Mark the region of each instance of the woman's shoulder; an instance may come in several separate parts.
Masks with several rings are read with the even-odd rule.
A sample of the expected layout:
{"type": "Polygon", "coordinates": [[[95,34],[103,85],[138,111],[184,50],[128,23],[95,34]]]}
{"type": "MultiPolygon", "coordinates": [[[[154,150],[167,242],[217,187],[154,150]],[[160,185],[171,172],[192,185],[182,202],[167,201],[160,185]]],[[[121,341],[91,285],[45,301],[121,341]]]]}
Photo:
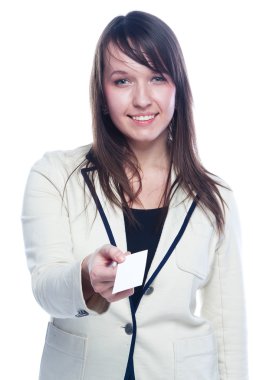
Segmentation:
{"type": "Polygon", "coordinates": [[[43,172],[44,174],[48,174],[56,169],[59,171],[65,171],[68,175],[72,173],[78,166],[82,164],[86,157],[86,155],[89,151],[92,145],[88,143],[88,145],[78,147],[74,149],[70,150],[61,150],[51,151],[45,152],[43,156],[38,160],[35,163],[32,168],[32,170],[43,172]]]}
{"type": "Polygon", "coordinates": [[[221,198],[223,201],[224,210],[225,214],[225,221],[226,221],[232,216],[233,216],[238,219],[238,209],[236,197],[234,190],[227,181],[220,177],[212,174],[210,176],[215,182],[221,198]]]}
{"type": "Polygon", "coordinates": [[[27,183],[33,186],[42,186],[46,183],[50,183],[58,189],[64,189],[66,184],[70,178],[79,178],[75,176],[73,177],[71,176],[77,169],[81,167],[83,162],[85,161],[86,155],[89,151],[92,145],[90,144],[70,150],[65,150],[49,151],[45,153],[40,159],[35,162],[31,169],[29,174],[27,183]]]}
{"type": "Polygon", "coordinates": [[[209,176],[213,181],[215,183],[220,195],[225,202],[229,201],[234,198],[234,193],[232,188],[228,182],[224,179],[214,174],[209,174],[209,176]]]}

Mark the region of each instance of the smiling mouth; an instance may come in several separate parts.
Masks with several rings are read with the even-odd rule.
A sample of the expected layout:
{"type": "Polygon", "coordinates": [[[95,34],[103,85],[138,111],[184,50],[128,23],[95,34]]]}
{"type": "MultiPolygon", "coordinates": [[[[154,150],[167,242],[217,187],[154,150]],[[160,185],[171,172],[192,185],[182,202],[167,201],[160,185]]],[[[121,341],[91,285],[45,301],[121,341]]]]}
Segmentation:
{"type": "Polygon", "coordinates": [[[154,119],[158,114],[158,113],[156,114],[142,115],[138,115],[134,116],[128,115],[131,119],[138,121],[148,121],[154,119]]]}

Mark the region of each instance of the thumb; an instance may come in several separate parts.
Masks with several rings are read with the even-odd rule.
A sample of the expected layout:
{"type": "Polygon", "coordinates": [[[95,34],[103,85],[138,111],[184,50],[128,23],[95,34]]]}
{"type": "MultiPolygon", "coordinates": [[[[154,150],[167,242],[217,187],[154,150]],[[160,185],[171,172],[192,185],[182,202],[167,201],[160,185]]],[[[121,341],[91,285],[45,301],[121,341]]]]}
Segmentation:
{"type": "Polygon", "coordinates": [[[125,254],[118,248],[114,246],[110,245],[108,245],[104,246],[103,252],[105,258],[111,262],[115,262],[115,263],[114,267],[117,263],[121,263],[126,260],[125,259],[126,254],[125,254]]]}
{"type": "Polygon", "coordinates": [[[116,267],[118,263],[119,264],[125,261],[126,257],[127,256],[131,255],[131,252],[128,251],[122,255],[122,251],[121,254],[117,255],[117,254],[115,255],[113,260],[110,265],[113,267],[116,267]]]}

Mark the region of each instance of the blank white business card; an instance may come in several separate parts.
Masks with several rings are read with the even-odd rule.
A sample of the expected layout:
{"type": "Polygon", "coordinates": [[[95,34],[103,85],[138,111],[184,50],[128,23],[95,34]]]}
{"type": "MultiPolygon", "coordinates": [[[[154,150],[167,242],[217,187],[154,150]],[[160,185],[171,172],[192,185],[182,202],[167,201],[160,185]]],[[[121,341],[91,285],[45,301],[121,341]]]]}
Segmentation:
{"type": "Polygon", "coordinates": [[[127,256],[124,262],[117,265],[117,270],[113,290],[112,294],[125,290],[136,287],[137,286],[142,285],[145,271],[147,256],[147,249],[127,256]]]}

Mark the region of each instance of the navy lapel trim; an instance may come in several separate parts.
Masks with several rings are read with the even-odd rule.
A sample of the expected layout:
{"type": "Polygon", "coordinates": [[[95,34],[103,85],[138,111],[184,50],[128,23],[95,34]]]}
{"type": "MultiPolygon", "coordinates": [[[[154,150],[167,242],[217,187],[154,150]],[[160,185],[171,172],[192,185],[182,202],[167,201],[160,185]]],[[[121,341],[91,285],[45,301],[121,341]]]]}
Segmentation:
{"type": "Polygon", "coordinates": [[[173,242],[167,252],[158,266],[151,276],[145,284],[143,288],[142,295],[145,294],[146,291],[155,278],[162,268],[166,263],[172,253],[183,235],[185,231],[191,217],[197,205],[197,201],[198,197],[196,197],[193,201],[188,211],[181,227],[173,242]]]}
{"type": "Polygon", "coordinates": [[[97,195],[94,187],[89,177],[88,172],[96,170],[95,169],[95,167],[91,167],[93,168],[81,169],[81,172],[93,198],[99,212],[105,228],[110,241],[111,245],[116,246],[116,243],[110,226],[100,201],[97,195]]]}

